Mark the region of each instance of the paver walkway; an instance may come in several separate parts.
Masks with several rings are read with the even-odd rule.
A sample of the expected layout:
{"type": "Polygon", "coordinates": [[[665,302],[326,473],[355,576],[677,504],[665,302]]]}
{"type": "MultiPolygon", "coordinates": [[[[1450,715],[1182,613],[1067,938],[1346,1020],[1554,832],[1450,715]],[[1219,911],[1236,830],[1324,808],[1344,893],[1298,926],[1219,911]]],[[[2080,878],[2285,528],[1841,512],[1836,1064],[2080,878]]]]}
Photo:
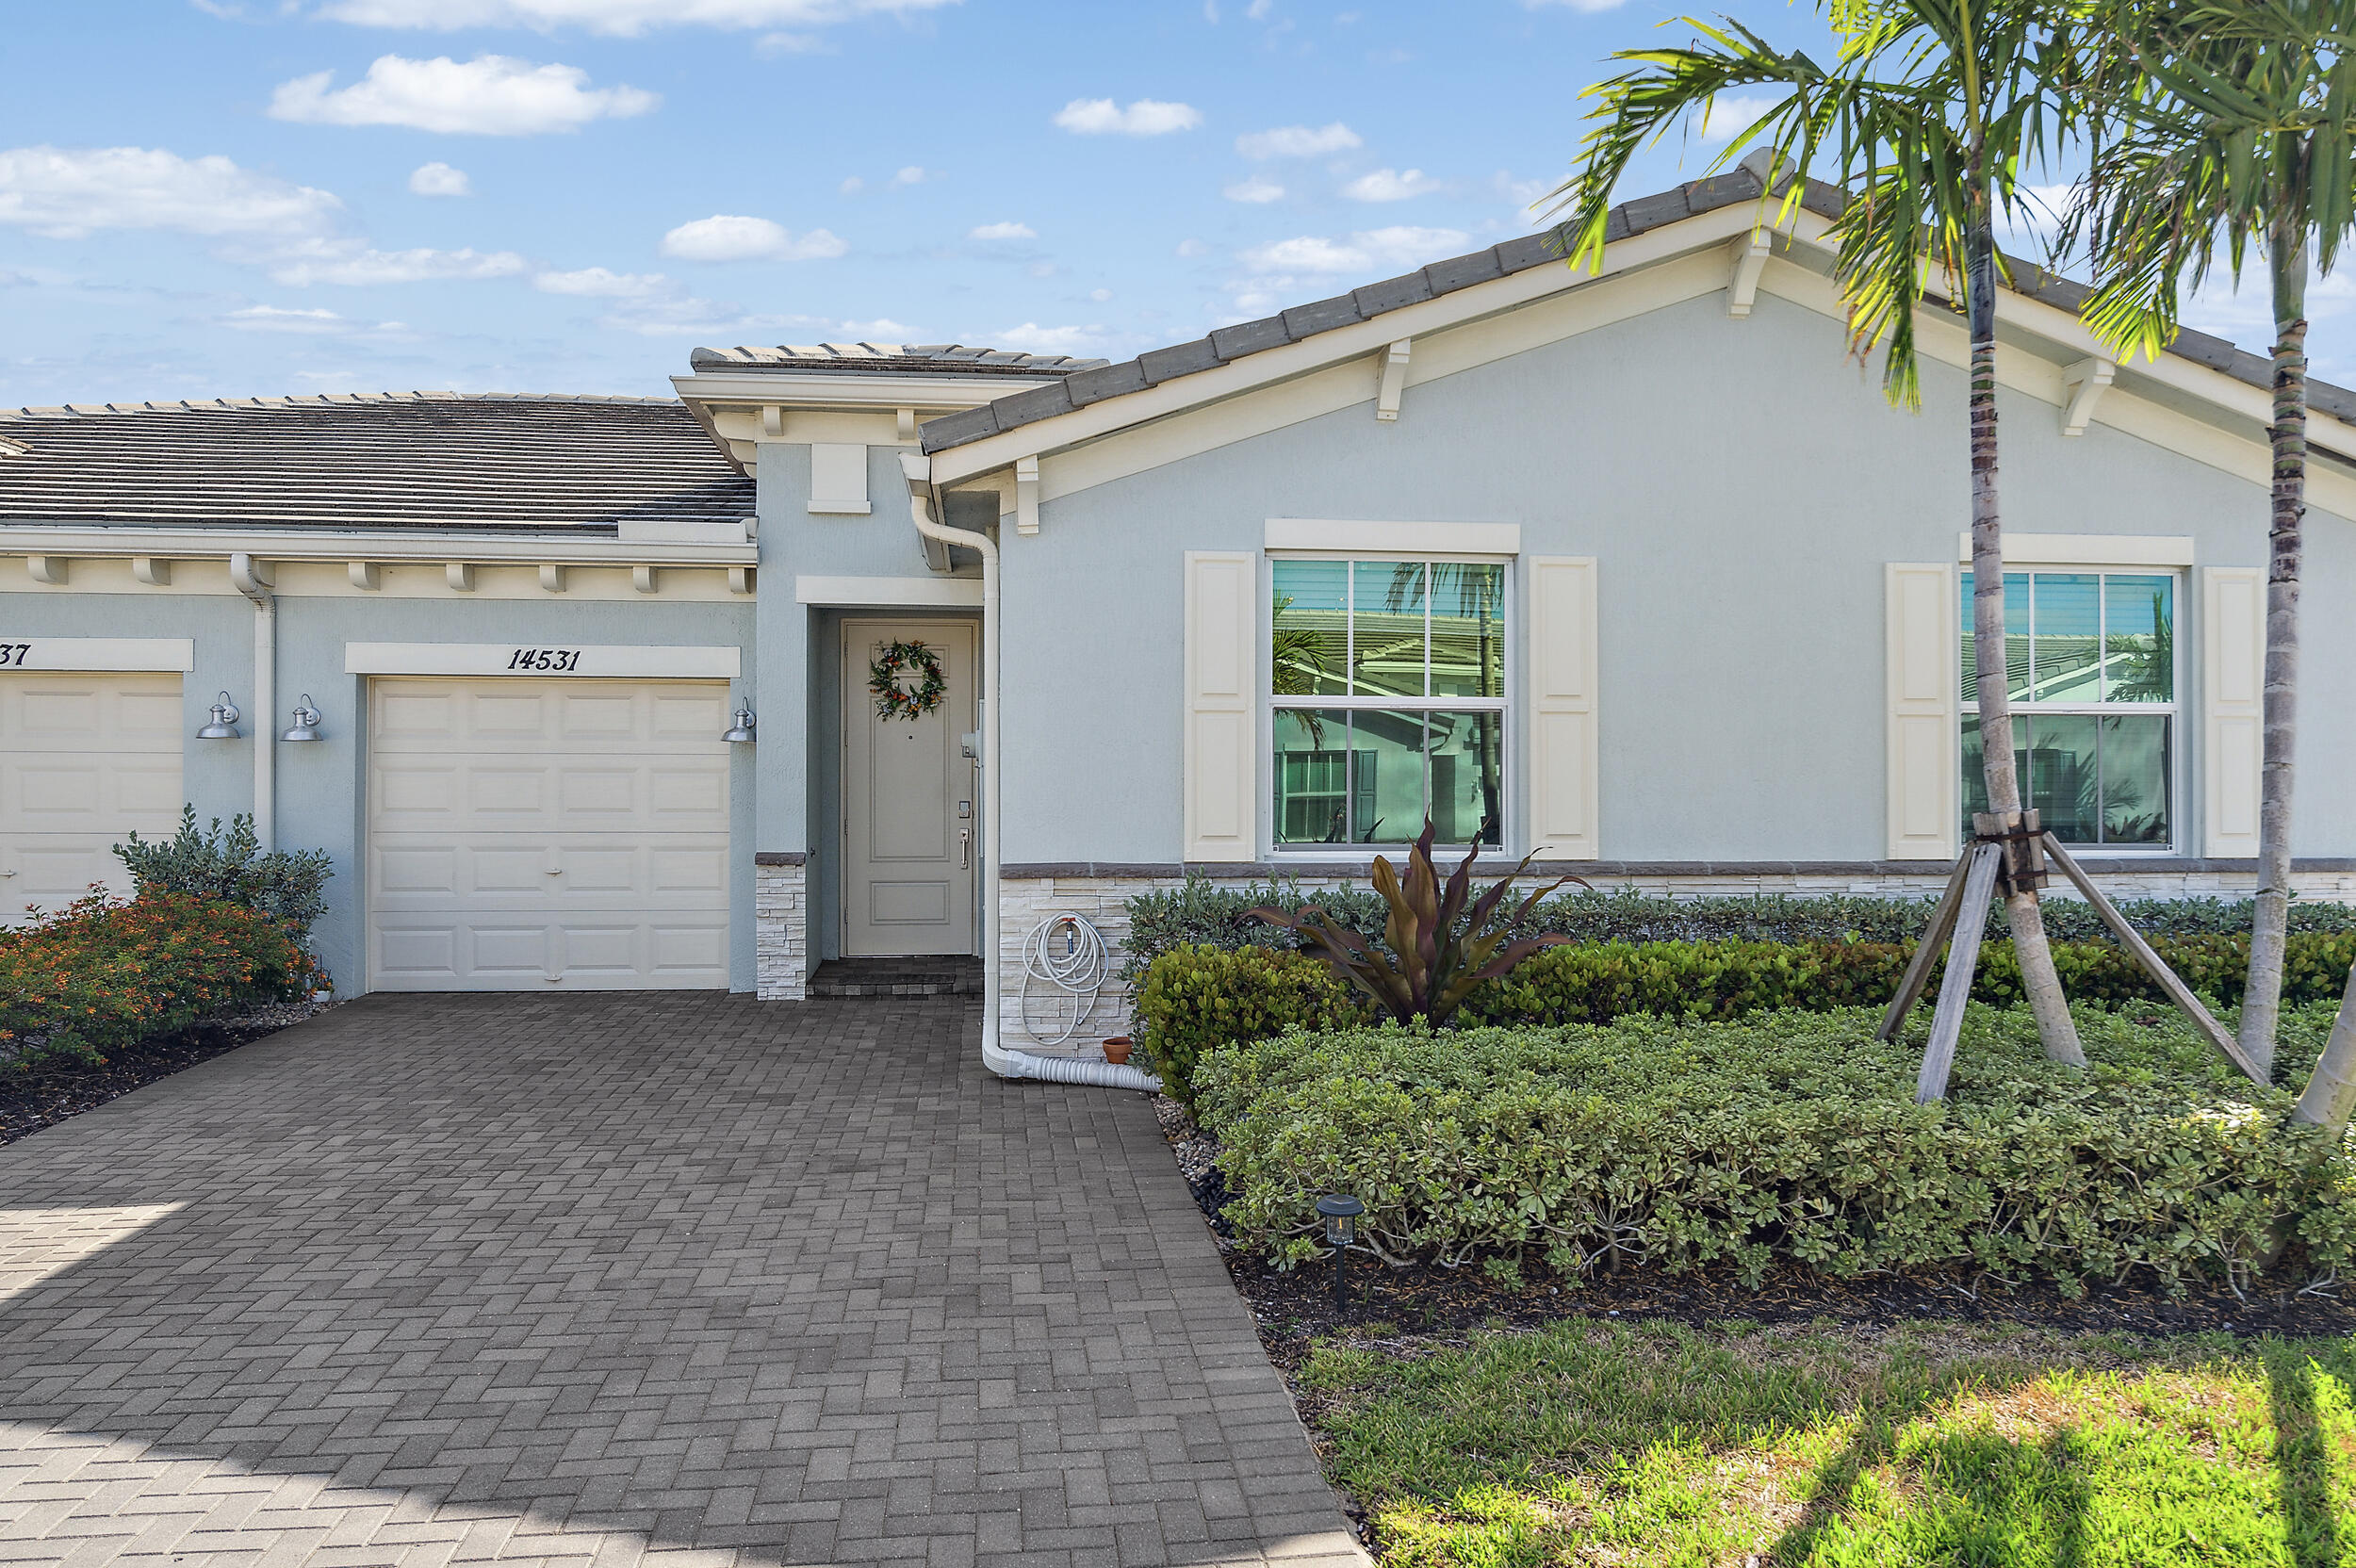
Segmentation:
{"type": "Polygon", "coordinates": [[[975,1016],[960,999],[762,1005],[740,997],[639,995],[365,999],[0,1150],[0,1562],[434,1567],[463,1562],[797,1564],[1339,1564],[1362,1561],[1140,1095],[988,1079],[970,1046],[975,1016]]]}

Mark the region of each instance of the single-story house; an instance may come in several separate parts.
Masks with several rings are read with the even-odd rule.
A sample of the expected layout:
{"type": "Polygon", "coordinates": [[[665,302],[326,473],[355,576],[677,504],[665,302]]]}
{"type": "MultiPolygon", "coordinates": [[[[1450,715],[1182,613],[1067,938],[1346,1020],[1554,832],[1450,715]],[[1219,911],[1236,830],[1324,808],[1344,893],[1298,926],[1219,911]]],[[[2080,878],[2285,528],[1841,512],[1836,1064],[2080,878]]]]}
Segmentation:
{"type": "MultiPolygon", "coordinates": [[[[826,958],[979,953],[994,960],[987,1050],[1002,1071],[1063,1071],[1023,1023],[1022,950],[1039,922],[1076,912],[1120,945],[1124,898],[1183,878],[1352,880],[1432,817],[1442,840],[1659,890],[1931,890],[1955,854],[1972,784],[1961,324],[1936,301],[1922,311],[1924,411],[1896,411],[1847,344],[1823,236],[1839,193],[1816,187],[1792,224],[1761,234],[1759,178],[1747,168],[1625,204],[1599,273],[1571,272],[1539,237],[1518,239],[1117,364],[958,348],[861,345],[698,350],[671,400],[396,396],[36,410],[0,418],[0,904],[56,903],[115,871],[106,845],[200,814],[253,810],[277,845],[328,849],[338,873],[316,945],[341,990],[725,987],[791,1002],[826,958]]],[[[2080,322],[2081,287],[2023,266],[2001,303],[2000,394],[2015,684],[2031,800],[2122,894],[2236,893],[2252,883],[2267,517],[2266,362],[2194,333],[2154,362],[2113,363],[2080,322]]],[[[2356,617],[2355,394],[2315,385],[2297,849],[2302,895],[2356,902],[2356,617]]]]}

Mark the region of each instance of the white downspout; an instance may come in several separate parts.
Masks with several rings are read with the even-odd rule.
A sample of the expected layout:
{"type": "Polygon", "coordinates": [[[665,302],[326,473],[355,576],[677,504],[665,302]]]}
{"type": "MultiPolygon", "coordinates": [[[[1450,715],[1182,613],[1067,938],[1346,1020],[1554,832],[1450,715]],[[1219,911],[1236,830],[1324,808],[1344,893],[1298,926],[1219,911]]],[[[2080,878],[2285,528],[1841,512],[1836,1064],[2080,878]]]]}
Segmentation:
{"type": "Polygon", "coordinates": [[[274,850],[275,656],[275,602],[269,567],[246,553],[234,553],[229,563],[232,584],[254,604],[253,714],[254,731],[254,831],[261,851],[267,855],[274,850]]]}
{"type": "Polygon", "coordinates": [[[980,782],[982,838],[980,870],[983,924],[984,999],[982,1050],[985,1067],[1001,1077],[1071,1083],[1152,1091],[1161,1087],[1159,1078],[1134,1066],[1037,1054],[1002,1046],[1000,1039],[1003,963],[1000,932],[1000,732],[1001,564],[997,545],[987,533],[949,527],[934,519],[929,458],[905,451],[899,458],[909,488],[912,523],[923,537],[977,551],[983,563],[983,646],[980,782]]]}

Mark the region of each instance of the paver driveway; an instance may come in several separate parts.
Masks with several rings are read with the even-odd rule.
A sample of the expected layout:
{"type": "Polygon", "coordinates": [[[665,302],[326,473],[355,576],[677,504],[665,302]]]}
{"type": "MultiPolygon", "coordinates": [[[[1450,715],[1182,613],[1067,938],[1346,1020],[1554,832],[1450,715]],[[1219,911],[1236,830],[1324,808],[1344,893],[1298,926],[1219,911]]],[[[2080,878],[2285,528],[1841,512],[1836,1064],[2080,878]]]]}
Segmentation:
{"type": "Polygon", "coordinates": [[[646,995],[364,999],[0,1151],[0,1561],[440,1566],[450,1562],[1097,1564],[1361,1561],[1140,1095],[997,1083],[973,1058],[973,1013],[960,1001],[759,1003],[646,995]]]}

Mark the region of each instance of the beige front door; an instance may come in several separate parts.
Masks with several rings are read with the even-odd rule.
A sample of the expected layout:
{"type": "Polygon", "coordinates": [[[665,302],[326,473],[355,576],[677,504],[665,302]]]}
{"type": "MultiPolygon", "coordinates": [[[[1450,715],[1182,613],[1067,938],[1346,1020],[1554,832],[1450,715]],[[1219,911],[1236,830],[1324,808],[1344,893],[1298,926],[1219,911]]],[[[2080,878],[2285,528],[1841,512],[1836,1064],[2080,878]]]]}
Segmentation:
{"type": "Polygon", "coordinates": [[[980,851],[976,771],[961,742],[976,722],[976,624],[967,621],[847,619],[843,624],[843,952],[846,956],[961,955],[974,952],[976,864],[980,851]],[[879,716],[870,686],[870,669],[885,647],[895,642],[921,643],[932,651],[943,673],[947,689],[934,710],[917,718],[879,716]]]}

